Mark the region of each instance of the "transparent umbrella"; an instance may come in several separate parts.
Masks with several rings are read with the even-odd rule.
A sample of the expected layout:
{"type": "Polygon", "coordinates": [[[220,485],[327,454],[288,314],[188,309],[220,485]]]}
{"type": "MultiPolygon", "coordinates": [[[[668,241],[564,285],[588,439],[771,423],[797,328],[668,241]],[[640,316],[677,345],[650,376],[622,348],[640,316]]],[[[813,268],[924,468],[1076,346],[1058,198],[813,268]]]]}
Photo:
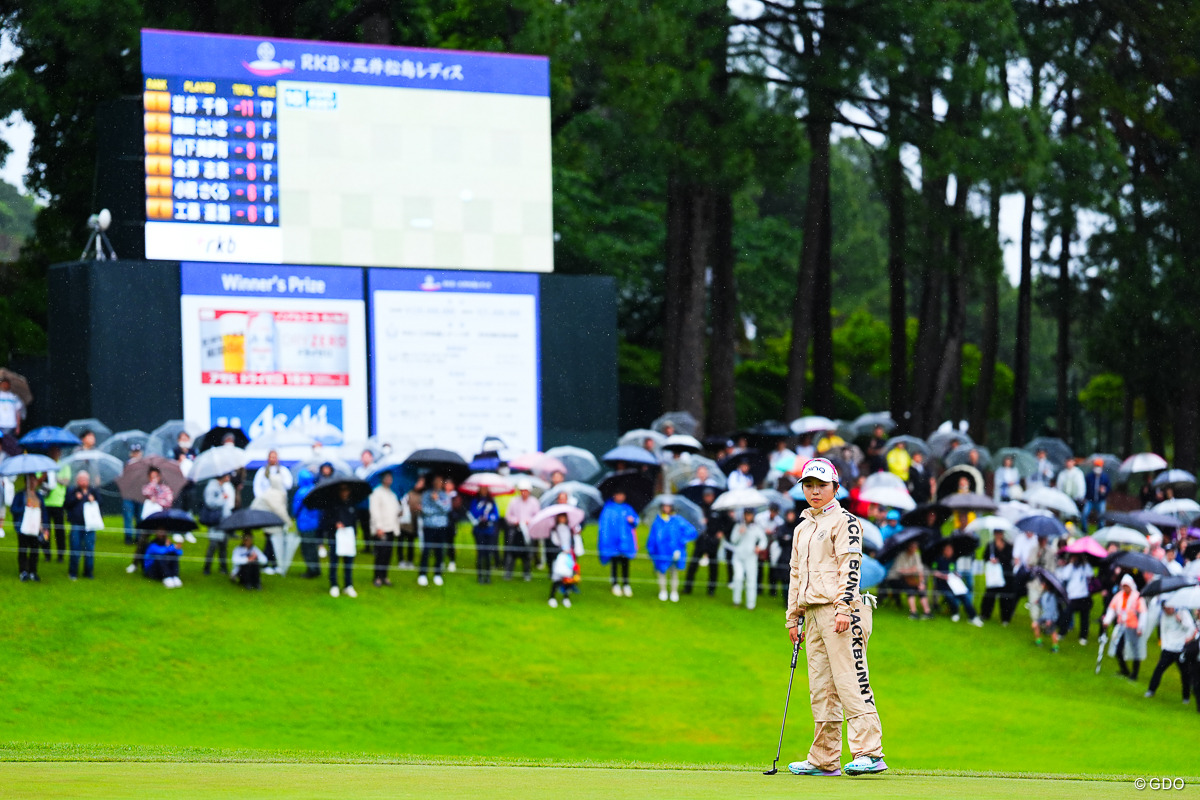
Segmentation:
{"type": "Polygon", "coordinates": [[[95,436],[97,446],[113,435],[111,428],[96,418],[85,418],[68,421],[63,427],[78,437],[82,438],[85,432],[91,431],[95,436]]]}
{"type": "Polygon", "coordinates": [[[695,436],[699,428],[699,422],[692,414],[686,411],[672,411],[666,413],[654,420],[650,427],[655,431],[664,434],[668,425],[674,428],[675,433],[695,436]]]}
{"type": "Polygon", "coordinates": [[[184,420],[169,420],[151,431],[145,446],[145,454],[171,458],[180,433],[185,432],[194,440],[207,430],[204,426],[184,420]]]}
{"type": "Polygon", "coordinates": [[[114,482],[122,473],[124,469],[124,462],[114,456],[95,450],[80,450],[63,459],[62,463],[71,466],[72,481],[80,471],[88,471],[93,486],[102,486],[114,482]]]}
{"type": "Polygon", "coordinates": [[[546,451],[546,455],[559,460],[566,468],[566,480],[571,481],[586,481],[592,479],[602,470],[597,458],[589,451],[575,446],[557,446],[546,451]]]}
{"type": "Polygon", "coordinates": [[[128,460],[134,446],[140,447],[144,451],[150,435],[143,431],[134,429],[115,433],[96,448],[123,461],[128,460]]]}

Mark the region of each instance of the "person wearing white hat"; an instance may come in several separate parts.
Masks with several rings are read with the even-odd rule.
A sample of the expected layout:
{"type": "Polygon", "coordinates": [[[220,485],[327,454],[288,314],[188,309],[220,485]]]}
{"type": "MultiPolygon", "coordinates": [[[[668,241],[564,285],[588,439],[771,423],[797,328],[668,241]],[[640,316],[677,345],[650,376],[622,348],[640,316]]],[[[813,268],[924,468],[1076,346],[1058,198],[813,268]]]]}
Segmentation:
{"type": "Polygon", "coordinates": [[[1121,674],[1132,681],[1136,681],[1141,663],[1146,657],[1146,645],[1142,638],[1144,617],[1147,611],[1146,603],[1137,590],[1135,580],[1128,573],[1121,578],[1120,590],[1112,597],[1101,624],[1106,627],[1115,621],[1117,629],[1109,647],[1109,656],[1116,656],[1121,674]],[[1132,667],[1127,666],[1127,659],[1132,661],[1132,667]]]}
{"type": "Polygon", "coordinates": [[[862,528],[857,518],[841,507],[835,498],[839,485],[838,472],[830,461],[818,458],[804,464],[800,482],[810,507],[804,511],[795,531],[791,557],[786,624],[793,644],[806,643],[811,705],[815,723],[815,737],[805,760],[789,764],[789,770],[797,775],[832,776],[841,775],[842,720],[846,721],[853,760],[843,767],[848,775],[884,772],[881,728],[867,663],[867,648],[872,628],[872,598],[864,598],[858,590],[862,557],[862,528]]]}
{"type": "Polygon", "coordinates": [[[522,560],[524,579],[528,583],[531,579],[531,562],[532,550],[528,527],[533,518],[541,509],[539,501],[531,496],[532,484],[527,478],[519,478],[516,485],[519,496],[510,501],[506,510],[507,534],[504,553],[505,581],[510,580],[517,560],[522,560]]]}

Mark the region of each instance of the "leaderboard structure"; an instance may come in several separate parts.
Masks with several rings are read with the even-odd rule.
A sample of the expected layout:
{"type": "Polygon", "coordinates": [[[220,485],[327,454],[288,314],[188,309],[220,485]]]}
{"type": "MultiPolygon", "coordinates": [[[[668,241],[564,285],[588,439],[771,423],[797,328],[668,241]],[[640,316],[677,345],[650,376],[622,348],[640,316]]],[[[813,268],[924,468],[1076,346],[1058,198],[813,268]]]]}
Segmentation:
{"type": "Polygon", "coordinates": [[[500,436],[516,451],[542,446],[542,363],[539,273],[553,272],[549,66],[546,58],[146,30],[142,32],[146,259],[178,265],[182,416],[201,425],[238,424],[254,439],[311,439],[334,445],[380,435],[398,450],[435,445],[473,453],[485,436],[500,436]]]}

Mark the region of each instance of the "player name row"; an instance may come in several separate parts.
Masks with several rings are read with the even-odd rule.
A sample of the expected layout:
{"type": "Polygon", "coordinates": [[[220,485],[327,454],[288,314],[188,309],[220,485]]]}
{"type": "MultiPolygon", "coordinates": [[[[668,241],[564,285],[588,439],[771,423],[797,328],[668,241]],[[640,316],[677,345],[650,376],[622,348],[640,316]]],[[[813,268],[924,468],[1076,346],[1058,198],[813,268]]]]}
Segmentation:
{"type": "Polygon", "coordinates": [[[173,159],[162,156],[147,156],[145,160],[145,170],[147,175],[181,179],[203,179],[209,181],[245,180],[251,182],[269,182],[276,183],[278,179],[278,168],[272,163],[261,164],[256,162],[233,159],[203,161],[196,159],[173,159]]]}
{"type": "Polygon", "coordinates": [[[173,116],[169,114],[144,114],[144,129],[146,133],[169,134],[177,136],[190,136],[223,138],[238,137],[261,140],[267,140],[277,138],[278,124],[272,121],[236,120],[213,118],[182,116],[173,116]]]}
{"type": "Polygon", "coordinates": [[[151,197],[146,200],[146,212],[148,221],[160,221],[222,223],[245,225],[278,226],[278,209],[273,205],[187,201],[174,201],[169,198],[159,198],[151,197]]]}
{"type": "Polygon", "coordinates": [[[145,137],[145,151],[147,155],[164,155],[188,158],[198,158],[223,159],[244,157],[253,160],[274,161],[277,145],[273,142],[259,142],[239,138],[223,139],[204,139],[181,137],[174,137],[164,134],[150,134],[145,137]]]}
{"type": "Polygon", "coordinates": [[[193,181],[167,181],[165,186],[160,178],[158,183],[152,178],[147,180],[146,195],[152,197],[173,197],[178,200],[192,200],[226,202],[232,199],[239,202],[258,203],[270,203],[277,202],[278,196],[277,186],[273,184],[235,183],[213,183],[193,181]]]}

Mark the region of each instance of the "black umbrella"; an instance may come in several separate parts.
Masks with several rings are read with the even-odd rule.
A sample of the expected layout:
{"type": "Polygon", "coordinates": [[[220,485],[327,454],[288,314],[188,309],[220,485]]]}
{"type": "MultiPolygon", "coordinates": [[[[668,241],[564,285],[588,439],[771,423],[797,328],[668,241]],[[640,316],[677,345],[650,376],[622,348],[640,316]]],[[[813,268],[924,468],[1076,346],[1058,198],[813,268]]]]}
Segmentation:
{"type": "Polygon", "coordinates": [[[1064,603],[1068,602],[1068,597],[1065,588],[1060,580],[1051,572],[1041,567],[1034,567],[1031,571],[1031,575],[1036,578],[1040,578],[1049,590],[1055,593],[1064,603]]]}
{"type": "Polygon", "coordinates": [[[181,533],[194,531],[198,526],[195,520],[186,512],[179,509],[166,509],[149,515],[139,521],[137,527],[144,530],[163,530],[174,533],[181,533]]]}
{"type": "Polygon", "coordinates": [[[922,545],[936,538],[937,534],[928,528],[914,526],[905,528],[885,540],[883,547],[877,555],[877,560],[884,564],[895,559],[909,544],[915,541],[922,545]]]}
{"type": "Polygon", "coordinates": [[[257,509],[242,509],[232,513],[217,525],[218,529],[227,531],[250,530],[271,527],[281,527],[287,524],[283,519],[270,512],[257,509]]]}
{"type": "Polygon", "coordinates": [[[336,474],[317,483],[303,500],[303,505],[311,509],[322,510],[342,504],[340,493],[341,487],[346,486],[350,488],[349,505],[357,505],[367,498],[371,492],[371,487],[366,481],[350,476],[336,474]]]}
{"type": "Polygon", "coordinates": [[[414,451],[402,462],[405,468],[416,473],[425,471],[444,476],[452,480],[457,484],[463,482],[471,473],[469,464],[459,455],[453,451],[437,448],[428,448],[414,451]]]}
{"type": "Polygon", "coordinates": [[[954,558],[974,555],[977,551],[980,543],[978,537],[973,534],[958,532],[946,537],[931,540],[923,549],[926,561],[931,562],[941,556],[943,550],[946,545],[951,545],[954,549],[954,558]]]}
{"type": "Polygon", "coordinates": [[[1180,527],[1182,523],[1179,519],[1173,516],[1149,510],[1141,510],[1133,512],[1129,515],[1134,519],[1144,524],[1153,525],[1160,528],[1165,528],[1174,529],[1180,527]]]}
{"type": "Polygon", "coordinates": [[[767,449],[773,448],[779,439],[785,439],[796,435],[788,425],[776,420],[765,420],[739,433],[740,436],[744,436],[751,447],[767,449]]]}
{"type": "Polygon", "coordinates": [[[1151,597],[1176,591],[1185,588],[1198,585],[1195,577],[1167,575],[1147,583],[1140,593],[1144,597],[1151,597]]]}
{"type": "Polygon", "coordinates": [[[606,501],[619,491],[626,495],[626,502],[634,508],[643,508],[650,503],[655,495],[653,482],[638,470],[624,470],[606,475],[600,482],[597,487],[606,501]]]}
{"type": "Polygon", "coordinates": [[[225,435],[232,435],[234,446],[245,449],[249,442],[249,438],[243,430],[227,426],[217,426],[204,433],[195,447],[200,452],[223,444],[225,435]]]}
{"type": "Polygon", "coordinates": [[[962,464],[945,470],[937,479],[936,492],[938,499],[943,501],[946,496],[957,493],[960,479],[964,477],[969,481],[970,492],[982,495],[985,490],[985,483],[982,475],[978,469],[966,464],[962,464]]]}
{"type": "Polygon", "coordinates": [[[1137,569],[1144,573],[1149,573],[1161,575],[1169,575],[1169,570],[1164,563],[1146,554],[1130,551],[1121,551],[1110,558],[1110,564],[1128,569],[1137,569]]]}
{"type": "Polygon", "coordinates": [[[722,494],[725,490],[719,487],[702,485],[689,485],[680,489],[677,493],[698,505],[703,506],[703,501],[706,490],[713,490],[714,498],[722,494]]]}
{"type": "Polygon", "coordinates": [[[997,505],[992,499],[980,494],[972,493],[954,493],[947,496],[940,501],[943,506],[952,509],[986,511],[990,512],[997,510],[997,505]]]}
{"type": "Polygon", "coordinates": [[[902,515],[900,519],[901,524],[905,526],[923,526],[939,530],[952,514],[952,510],[939,503],[926,503],[918,506],[914,509],[902,515]],[[927,517],[930,512],[937,514],[932,524],[928,524],[927,517]]]}
{"type": "Polygon", "coordinates": [[[719,461],[718,465],[723,472],[728,475],[737,470],[742,461],[750,464],[750,473],[756,485],[761,483],[767,475],[770,469],[769,455],[759,450],[750,449],[737,452],[719,461]]]}

